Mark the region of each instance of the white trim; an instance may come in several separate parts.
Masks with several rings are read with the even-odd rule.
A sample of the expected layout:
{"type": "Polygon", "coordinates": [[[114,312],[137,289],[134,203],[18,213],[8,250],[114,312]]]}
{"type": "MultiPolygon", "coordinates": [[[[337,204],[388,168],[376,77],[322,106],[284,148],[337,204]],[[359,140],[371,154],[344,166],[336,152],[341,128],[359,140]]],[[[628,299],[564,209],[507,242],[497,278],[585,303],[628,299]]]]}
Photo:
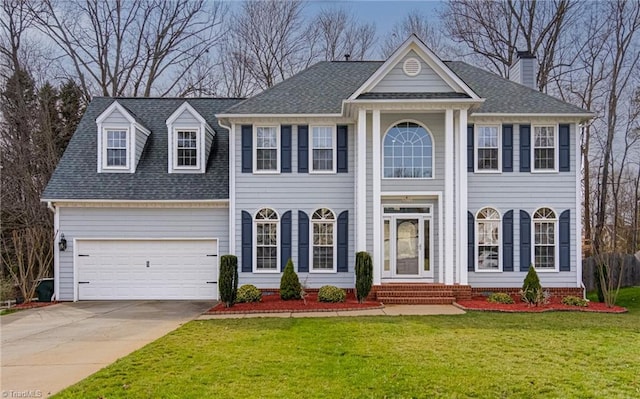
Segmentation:
{"type": "Polygon", "coordinates": [[[382,247],[383,245],[381,231],[382,227],[381,210],[381,167],[380,163],[381,151],[380,110],[373,110],[372,115],[372,161],[373,169],[372,173],[373,195],[372,201],[373,213],[373,264],[379,267],[374,267],[373,280],[374,285],[381,283],[381,275],[382,247]]]}
{"type": "Polygon", "coordinates": [[[573,124],[576,144],[575,153],[576,164],[575,165],[576,187],[575,194],[576,192],[575,223],[576,223],[575,228],[574,244],[576,253],[575,259],[576,275],[576,287],[583,287],[582,274],[583,276],[582,257],[582,221],[581,192],[582,162],[581,139],[581,135],[578,131],[579,125],[573,124]]]}
{"type": "Polygon", "coordinates": [[[316,117],[321,118],[342,118],[344,114],[340,113],[329,113],[325,114],[319,113],[310,113],[288,114],[271,114],[267,113],[261,114],[226,114],[216,114],[215,117],[219,119],[224,118],[284,118],[316,117]]]}
{"type": "Polygon", "coordinates": [[[584,118],[585,120],[593,118],[597,114],[593,113],[498,113],[474,113],[470,116],[475,117],[483,117],[487,116],[494,117],[524,117],[528,118],[533,117],[544,117],[563,118],[561,117],[570,118],[584,118]]]}
{"type": "Polygon", "coordinates": [[[135,118],[116,100],[104,111],[98,116],[95,120],[97,124],[103,124],[107,117],[108,117],[116,110],[121,113],[130,124],[136,123],[135,118]]]}
{"type": "MultiPolygon", "coordinates": [[[[445,284],[450,285],[454,283],[454,247],[453,238],[456,233],[454,223],[454,204],[455,200],[454,195],[454,156],[445,157],[444,178],[444,207],[445,229],[444,233],[445,237],[445,252],[447,255],[444,261],[444,267],[445,271],[444,280],[445,284]]],[[[452,109],[446,109],[445,114],[445,154],[453,154],[454,146],[454,118],[452,109]]]]}
{"type": "Polygon", "coordinates": [[[466,141],[467,137],[467,110],[462,108],[459,112],[459,150],[458,181],[459,199],[459,213],[460,223],[459,227],[460,235],[459,247],[460,260],[458,264],[460,272],[458,282],[464,285],[468,284],[468,270],[467,266],[468,256],[468,226],[467,222],[468,202],[468,182],[466,141]]]}
{"type": "Polygon", "coordinates": [[[321,273],[319,274],[337,273],[337,217],[335,212],[330,207],[321,207],[312,211],[309,220],[309,242],[310,246],[309,251],[309,273],[321,273]],[[313,216],[319,209],[327,209],[332,213],[333,219],[328,221],[324,219],[317,220],[315,223],[329,223],[333,224],[333,267],[331,270],[325,269],[314,270],[314,256],[313,252],[315,244],[314,243],[314,221],[313,216]]]}
{"type": "Polygon", "coordinates": [[[193,117],[197,119],[198,123],[206,125],[210,130],[213,130],[208,124],[204,117],[203,117],[186,101],[179,107],[167,118],[166,123],[167,126],[173,125],[178,118],[186,111],[190,113],[193,117]]]}
{"type": "Polygon", "coordinates": [[[78,269],[77,258],[78,260],[78,241],[216,241],[216,254],[218,255],[216,261],[216,275],[219,275],[220,242],[220,238],[202,237],[193,238],[177,237],[165,237],[161,238],[155,237],[133,237],[135,238],[127,237],[73,237],[73,257],[72,261],[73,275],[73,302],[77,302],[79,298],[78,269]]]}
{"type": "MultiPolygon", "coordinates": [[[[502,145],[503,147],[502,138],[502,124],[493,124],[484,123],[480,124],[474,124],[474,173],[489,174],[497,174],[502,173],[502,145]],[[497,130],[497,163],[498,161],[497,169],[479,169],[478,165],[479,157],[478,153],[479,151],[479,128],[493,128],[494,126],[497,130]]],[[[492,148],[490,147],[482,147],[485,148],[492,148]]]]}
{"type": "Polygon", "coordinates": [[[337,174],[337,125],[309,125],[308,130],[309,138],[308,149],[309,153],[308,158],[308,168],[309,174],[337,174]],[[330,128],[332,133],[332,170],[314,170],[313,167],[313,128],[330,128]]]}
{"type": "Polygon", "coordinates": [[[394,180],[392,181],[401,180],[433,180],[436,178],[435,169],[435,141],[434,136],[426,125],[426,124],[420,121],[412,119],[401,119],[390,124],[389,128],[382,134],[380,139],[381,143],[381,155],[382,161],[379,167],[382,168],[381,179],[384,180],[394,180]],[[414,123],[422,127],[426,132],[430,138],[431,142],[431,176],[429,177],[414,178],[406,177],[385,177],[384,174],[384,140],[391,130],[401,123],[414,123]]]}
{"type": "Polygon", "coordinates": [[[106,125],[100,124],[100,129],[98,139],[98,173],[116,172],[133,173],[132,166],[135,163],[132,160],[132,153],[135,158],[135,133],[132,134],[131,127],[130,125],[111,124],[106,125]],[[126,141],[125,154],[126,164],[123,166],[109,166],[107,157],[108,147],[108,132],[125,132],[125,143],[126,141]]]}
{"type": "Polygon", "coordinates": [[[455,202],[454,206],[455,224],[455,257],[453,269],[454,275],[454,283],[459,283],[460,277],[460,267],[462,262],[461,257],[461,239],[460,196],[460,177],[461,173],[459,159],[460,161],[460,146],[463,136],[466,140],[466,135],[462,136],[458,134],[460,130],[459,122],[459,118],[456,117],[456,112],[454,111],[453,121],[454,145],[454,174],[455,178],[454,189],[455,202]]]}
{"type": "Polygon", "coordinates": [[[531,133],[530,137],[531,141],[530,146],[531,149],[530,154],[530,169],[531,173],[559,173],[559,124],[551,123],[547,124],[537,123],[539,124],[531,124],[531,133]],[[553,127],[554,131],[554,169],[535,169],[535,127],[541,128],[542,127],[553,127]]]}
{"type": "Polygon", "coordinates": [[[203,117],[186,101],[172,113],[166,121],[168,136],[168,173],[204,173],[206,168],[207,153],[206,140],[206,135],[209,134],[215,137],[215,132],[203,117]],[[196,149],[197,155],[197,162],[196,166],[177,166],[177,131],[195,131],[196,135],[197,145],[196,149]],[[194,120],[192,123],[187,123],[175,124],[179,117],[185,113],[189,113],[194,120]]]}
{"type": "MultiPolygon", "coordinates": [[[[503,220],[503,216],[498,209],[498,207],[490,205],[481,207],[475,214],[474,225],[475,237],[479,237],[474,242],[474,272],[483,273],[499,273],[503,272],[503,235],[502,226],[503,220]],[[490,209],[495,211],[499,215],[497,220],[498,224],[498,269],[494,270],[490,269],[479,269],[478,267],[480,240],[480,236],[478,227],[479,221],[478,216],[483,209],[490,209]]],[[[497,219],[482,219],[495,222],[497,219]]]]}
{"type": "Polygon", "coordinates": [[[205,145],[204,135],[199,126],[198,127],[174,126],[171,132],[169,157],[171,165],[169,173],[176,172],[204,172],[202,157],[205,145]],[[178,165],[178,132],[196,132],[196,166],[190,166],[178,165]]]}
{"type": "Polygon", "coordinates": [[[53,245],[54,255],[54,296],[58,301],[60,298],[60,253],[58,243],[60,239],[60,213],[59,208],[55,207],[49,203],[50,209],[54,210],[54,241],[53,245]]]}
{"type": "Polygon", "coordinates": [[[236,170],[235,168],[236,152],[235,132],[236,126],[234,122],[229,126],[223,125],[219,120],[219,125],[227,130],[229,135],[229,254],[236,254],[236,220],[235,216],[236,210],[236,170]]]}
{"type": "Polygon", "coordinates": [[[560,249],[559,240],[559,214],[553,207],[544,205],[536,208],[531,214],[531,261],[530,263],[534,265],[536,272],[551,273],[559,272],[559,253],[560,249]],[[554,269],[538,267],[535,261],[535,250],[536,246],[535,235],[535,226],[536,220],[534,216],[536,212],[544,208],[550,209],[554,213],[555,217],[554,219],[539,219],[540,222],[554,222],[554,269]]]}
{"type": "Polygon", "coordinates": [[[260,125],[254,124],[252,128],[253,129],[252,146],[252,158],[253,164],[252,166],[254,174],[281,174],[281,124],[260,125]],[[276,170],[267,170],[257,169],[257,132],[258,128],[275,128],[276,133],[276,170]]]}
{"type": "Polygon", "coordinates": [[[85,200],[65,199],[42,199],[41,202],[50,202],[59,207],[99,207],[122,208],[126,207],[147,208],[174,208],[178,207],[183,208],[196,208],[200,207],[213,208],[223,208],[230,203],[228,199],[214,200],[127,200],[89,199],[85,200]]]}
{"type": "Polygon", "coordinates": [[[281,265],[281,216],[275,208],[267,206],[258,207],[252,216],[252,262],[252,272],[259,274],[273,274],[280,273],[281,265]],[[257,269],[257,223],[276,223],[276,269],[257,269]],[[261,219],[259,222],[256,218],[259,212],[264,209],[269,209],[276,213],[277,219],[261,219]]]}
{"type": "Polygon", "coordinates": [[[356,216],[356,235],[357,243],[356,247],[357,251],[366,251],[366,223],[367,219],[366,206],[366,200],[367,170],[366,166],[367,148],[366,140],[367,138],[366,115],[366,110],[360,109],[358,113],[357,150],[356,199],[357,197],[356,216]]]}

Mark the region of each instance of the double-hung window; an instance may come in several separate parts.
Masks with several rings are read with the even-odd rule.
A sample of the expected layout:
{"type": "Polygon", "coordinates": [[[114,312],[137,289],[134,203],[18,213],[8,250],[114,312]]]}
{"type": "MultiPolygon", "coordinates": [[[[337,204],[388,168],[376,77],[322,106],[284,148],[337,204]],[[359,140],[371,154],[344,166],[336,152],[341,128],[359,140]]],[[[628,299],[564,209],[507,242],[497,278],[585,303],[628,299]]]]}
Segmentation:
{"type": "Polygon", "coordinates": [[[128,168],[128,132],[126,129],[112,130],[108,129],[105,133],[105,161],[104,166],[108,168],[128,168]]]}
{"type": "Polygon", "coordinates": [[[278,155],[279,151],[278,128],[275,126],[260,126],[256,127],[255,166],[255,172],[278,172],[279,170],[278,155]]]}
{"type": "Polygon", "coordinates": [[[177,130],[175,135],[176,139],[175,147],[176,149],[176,167],[181,168],[199,168],[198,161],[199,157],[198,154],[199,149],[198,146],[198,130],[177,130]]]}
{"type": "Polygon", "coordinates": [[[335,172],[336,150],[335,128],[328,126],[315,126],[311,128],[311,172],[335,172]]]}
{"type": "Polygon", "coordinates": [[[278,227],[279,219],[275,210],[268,208],[259,210],[255,217],[256,257],[256,271],[278,271],[278,227]]]}
{"type": "Polygon", "coordinates": [[[554,126],[533,126],[533,170],[546,171],[552,171],[556,170],[557,134],[554,126]]]}
{"type": "Polygon", "coordinates": [[[312,236],[313,240],[312,263],[312,271],[318,271],[331,272],[336,270],[335,251],[335,215],[330,209],[322,208],[314,212],[312,216],[312,236]]]}
{"type": "Polygon", "coordinates": [[[534,244],[534,264],[536,269],[549,270],[556,270],[556,257],[557,253],[556,246],[556,229],[557,219],[554,211],[548,208],[541,208],[536,211],[533,216],[534,244]]]}
{"type": "Polygon", "coordinates": [[[484,208],[478,212],[476,226],[478,239],[477,246],[477,271],[500,271],[500,216],[497,210],[490,208],[484,208]]]}
{"type": "Polygon", "coordinates": [[[500,171],[500,147],[499,126],[478,126],[477,131],[477,164],[476,171],[500,171]]]}

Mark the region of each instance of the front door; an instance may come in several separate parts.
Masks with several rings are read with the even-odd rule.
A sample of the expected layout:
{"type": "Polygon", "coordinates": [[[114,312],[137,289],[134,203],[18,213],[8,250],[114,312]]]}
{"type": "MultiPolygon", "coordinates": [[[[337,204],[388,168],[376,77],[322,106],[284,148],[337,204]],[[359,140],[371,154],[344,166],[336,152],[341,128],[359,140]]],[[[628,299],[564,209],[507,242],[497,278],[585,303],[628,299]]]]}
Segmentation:
{"type": "Polygon", "coordinates": [[[383,277],[410,278],[433,278],[433,271],[431,265],[431,217],[427,214],[384,214],[384,264],[383,277]]]}

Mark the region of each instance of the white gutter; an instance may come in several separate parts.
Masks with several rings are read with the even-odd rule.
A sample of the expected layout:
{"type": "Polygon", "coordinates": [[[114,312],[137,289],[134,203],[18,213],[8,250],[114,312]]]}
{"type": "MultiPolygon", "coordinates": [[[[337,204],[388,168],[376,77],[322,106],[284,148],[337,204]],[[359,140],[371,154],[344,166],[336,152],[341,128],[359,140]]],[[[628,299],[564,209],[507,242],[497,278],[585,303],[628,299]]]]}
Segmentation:
{"type": "Polygon", "coordinates": [[[228,196],[229,224],[228,232],[229,234],[229,245],[228,254],[235,254],[236,240],[236,227],[235,218],[236,210],[235,201],[236,197],[235,192],[235,134],[235,123],[230,126],[225,124],[222,119],[218,119],[218,124],[222,127],[228,130],[229,144],[229,188],[228,196]]]}
{"type": "Polygon", "coordinates": [[[59,232],[59,214],[58,210],[51,201],[47,201],[47,208],[54,213],[54,238],[53,242],[54,260],[54,293],[52,297],[52,301],[57,300],[59,291],[59,277],[60,273],[59,268],[59,249],[57,244],[56,246],[56,238],[59,232]]]}

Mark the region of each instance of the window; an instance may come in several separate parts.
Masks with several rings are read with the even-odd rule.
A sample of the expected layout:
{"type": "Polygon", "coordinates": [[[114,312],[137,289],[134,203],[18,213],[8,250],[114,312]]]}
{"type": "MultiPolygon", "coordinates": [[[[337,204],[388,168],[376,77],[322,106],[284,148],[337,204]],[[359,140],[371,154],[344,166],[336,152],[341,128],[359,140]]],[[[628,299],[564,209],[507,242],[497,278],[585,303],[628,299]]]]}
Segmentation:
{"type": "Polygon", "coordinates": [[[396,125],[389,130],[384,138],[383,145],[384,159],[383,174],[384,178],[433,178],[433,145],[431,135],[424,127],[412,122],[404,122],[396,125]]]}
{"type": "Polygon", "coordinates": [[[176,167],[198,167],[198,130],[178,130],[176,133],[176,167]]]}
{"type": "Polygon", "coordinates": [[[556,170],[556,148],[557,150],[555,128],[554,126],[534,126],[533,145],[534,150],[533,155],[534,158],[533,163],[533,170],[556,170]]]}
{"type": "Polygon", "coordinates": [[[556,257],[557,253],[556,248],[556,227],[557,219],[554,211],[548,208],[540,208],[533,214],[534,244],[534,265],[536,269],[549,270],[556,270],[556,257]]]}
{"type": "Polygon", "coordinates": [[[336,270],[335,251],[334,247],[335,239],[335,215],[330,209],[322,208],[314,212],[312,216],[312,236],[313,240],[312,263],[312,271],[327,271],[331,272],[336,270]]]}
{"type": "Polygon", "coordinates": [[[106,162],[105,166],[111,168],[128,168],[128,134],[127,130],[106,130],[106,162]]]}
{"type": "Polygon", "coordinates": [[[499,126],[479,126],[477,130],[477,171],[500,171],[500,153],[499,149],[500,145],[499,130],[499,126]]]}
{"type": "Polygon", "coordinates": [[[278,271],[278,215],[273,209],[267,208],[263,208],[255,215],[256,243],[256,271],[278,271]]]}
{"type": "Polygon", "coordinates": [[[476,226],[478,240],[477,241],[477,262],[476,271],[500,271],[500,216],[497,210],[490,208],[483,208],[478,212],[476,226]]]}
{"type": "Polygon", "coordinates": [[[324,127],[312,127],[311,130],[312,134],[311,147],[312,151],[311,158],[311,171],[318,172],[335,172],[335,146],[336,142],[335,137],[335,131],[334,127],[326,126],[324,127]]]}
{"type": "Polygon", "coordinates": [[[279,169],[278,158],[278,128],[274,126],[270,127],[256,127],[256,158],[255,171],[262,172],[277,172],[279,169]]]}

